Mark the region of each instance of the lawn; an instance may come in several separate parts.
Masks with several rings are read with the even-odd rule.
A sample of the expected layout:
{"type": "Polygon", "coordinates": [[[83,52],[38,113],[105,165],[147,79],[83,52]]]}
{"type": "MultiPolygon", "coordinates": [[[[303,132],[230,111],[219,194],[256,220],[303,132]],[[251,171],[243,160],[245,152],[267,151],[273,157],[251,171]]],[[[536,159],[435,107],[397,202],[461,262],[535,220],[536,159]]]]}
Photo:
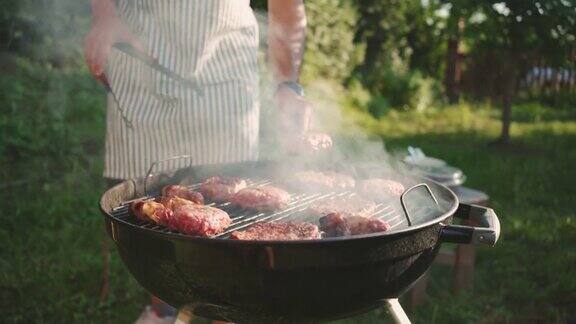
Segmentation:
{"type": "MultiPolygon", "coordinates": [[[[40,71],[21,62],[18,76],[1,76],[0,83],[6,91],[1,96],[0,135],[0,192],[2,212],[0,216],[0,304],[3,322],[37,323],[96,322],[124,323],[133,321],[147,302],[147,293],[132,279],[114,251],[111,260],[111,293],[105,301],[98,301],[102,267],[103,221],[96,204],[105,186],[101,178],[105,101],[100,88],[83,71],[40,71]]],[[[414,145],[463,169],[468,177],[467,185],[487,192],[502,222],[501,240],[495,248],[478,248],[474,293],[453,296],[449,292],[450,270],[441,266],[433,267],[428,302],[409,314],[416,323],[570,322],[576,320],[576,216],[576,149],[576,119],[571,111],[540,108],[531,113],[521,106],[515,107],[512,144],[506,147],[487,145],[499,134],[498,112],[489,106],[464,104],[416,112],[391,111],[379,121],[356,109],[347,108],[342,115],[374,136],[382,138],[391,151],[414,145]]],[[[376,311],[340,323],[372,323],[388,318],[384,312],[376,311]]]]}

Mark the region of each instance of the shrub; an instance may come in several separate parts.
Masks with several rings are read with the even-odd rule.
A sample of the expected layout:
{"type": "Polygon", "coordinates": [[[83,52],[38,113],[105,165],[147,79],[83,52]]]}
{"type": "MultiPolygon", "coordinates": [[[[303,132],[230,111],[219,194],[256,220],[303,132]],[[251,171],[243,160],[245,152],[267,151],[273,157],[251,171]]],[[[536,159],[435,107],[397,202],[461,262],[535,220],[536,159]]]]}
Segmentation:
{"type": "MultiPolygon", "coordinates": [[[[89,156],[101,154],[104,127],[105,123],[104,114],[105,101],[101,87],[89,76],[86,70],[74,71],[66,71],[59,69],[53,69],[48,66],[20,58],[12,61],[18,71],[10,73],[0,75],[0,85],[4,90],[0,96],[0,165],[7,166],[11,165],[28,166],[30,173],[51,174],[86,162],[89,156]]],[[[0,179],[5,178],[12,179],[19,175],[11,174],[2,168],[0,179]]]]}
{"type": "Polygon", "coordinates": [[[306,2],[306,6],[308,21],[307,39],[303,70],[303,79],[309,82],[320,77],[331,79],[340,82],[350,75],[352,70],[358,61],[360,48],[353,44],[353,40],[356,20],[356,11],[349,1],[339,0],[317,0],[306,2]]]}

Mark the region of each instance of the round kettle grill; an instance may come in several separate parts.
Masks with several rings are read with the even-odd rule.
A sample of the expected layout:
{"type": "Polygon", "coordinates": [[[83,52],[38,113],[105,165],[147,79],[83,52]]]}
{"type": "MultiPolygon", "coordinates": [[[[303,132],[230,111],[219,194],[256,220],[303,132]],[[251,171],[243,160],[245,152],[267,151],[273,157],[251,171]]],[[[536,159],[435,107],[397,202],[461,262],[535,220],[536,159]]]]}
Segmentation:
{"type": "Polygon", "coordinates": [[[154,295],[177,308],[185,308],[199,316],[234,322],[314,322],[343,318],[362,313],[383,305],[387,300],[396,298],[409,288],[430,266],[437,254],[442,243],[475,244],[495,245],[500,233],[499,220],[492,209],[460,203],[454,193],[446,187],[428,179],[416,178],[399,202],[380,206],[373,216],[387,220],[392,228],[385,232],[353,236],[294,241],[245,241],[227,239],[231,231],[248,227],[256,222],[304,220],[306,207],[312,202],[354,193],[346,192],[294,194],[291,204],[284,211],[268,213],[239,211],[225,204],[215,206],[226,210],[234,221],[226,232],[216,237],[206,238],[183,235],[158,225],[140,222],[128,213],[128,204],[135,199],[152,198],[167,184],[186,184],[195,189],[208,176],[238,176],[246,178],[255,186],[272,183],[282,166],[267,161],[222,165],[197,166],[151,175],[154,165],[146,177],[125,181],[106,191],[100,199],[100,208],[104,216],[107,232],[113,240],[125,265],[140,284],[154,295]],[[475,221],[479,227],[452,225],[453,217],[475,221]],[[423,204],[422,199],[411,200],[410,195],[428,196],[428,203],[423,204]]]}

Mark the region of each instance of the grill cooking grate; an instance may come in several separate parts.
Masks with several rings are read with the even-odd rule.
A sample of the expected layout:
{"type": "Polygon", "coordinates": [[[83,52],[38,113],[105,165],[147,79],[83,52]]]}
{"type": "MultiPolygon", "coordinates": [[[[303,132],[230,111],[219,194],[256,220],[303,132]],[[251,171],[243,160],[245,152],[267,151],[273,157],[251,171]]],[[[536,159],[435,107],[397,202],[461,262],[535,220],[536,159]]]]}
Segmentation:
{"type": "MultiPolygon", "coordinates": [[[[219,208],[226,211],[230,216],[232,220],[232,224],[222,233],[214,237],[217,238],[228,238],[231,232],[244,229],[258,222],[293,221],[307,221],[318,225],[318,218],[309,216],[305,211],[313,203],[323,200],[356,195],[353,191],[343,191],[341,192],[315,193],[291,193],[291,200],[287,208],[274,212],[262,212],[248,211],[233,207],[230,203],[209,203],[205,205],[219,208]]],[[[378,204],[377,207],[371,217],[387,221],[390,226],[390,230],[409,226],[398,202],[397,206],[390,204],[378,204]]],[[[179,234],[175,231],[172,231],[166,227],[150,222],[143,222],[130,215],[129,209],[129,205],[133,200],[124,202],[112,211],[111,215],[116,218],[142,227],[168,233],[179,234]]],[[[257,187],[273,184],[271,180],[248,180],[248,186],[257,187]]],[[[196,183],[187,187],[194,190],[199,189],[201,183],[196,183]]],[[[142,199],[151,199],[156,198],[153,196],[147,196],[142,199]]]]}

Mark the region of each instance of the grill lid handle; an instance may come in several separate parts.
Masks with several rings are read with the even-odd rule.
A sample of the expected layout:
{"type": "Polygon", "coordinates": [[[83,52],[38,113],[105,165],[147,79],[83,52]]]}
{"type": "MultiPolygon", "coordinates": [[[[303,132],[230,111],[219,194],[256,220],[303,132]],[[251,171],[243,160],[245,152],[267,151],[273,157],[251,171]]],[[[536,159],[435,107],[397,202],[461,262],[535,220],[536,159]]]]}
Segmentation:
{"type": "Polygon", "coordinates": [[[186,159],[190,160],[190,165],[192,165],[193,159],[194,158],[190,155],[183,155],[179,156],[176,156],[156,161],[151,164],[148,170],[144,180],[144,194],[148,196],[148,181],[152,176],[154,169],[160,164],[171,161],[178,160],[186,159]]]}
{"type": "Polygon", "coordinates": [[[441,231],[440,240],[444,242],[471,244],[477,244],[479,243],[494,246],[498,240],[500,235],[500,223],[498,218],[493,209],[480,206],[461,203],[453,216],[461,219],[470,221],[481,226],[480,227],[459,225],[444,225],[441,231]]]}

